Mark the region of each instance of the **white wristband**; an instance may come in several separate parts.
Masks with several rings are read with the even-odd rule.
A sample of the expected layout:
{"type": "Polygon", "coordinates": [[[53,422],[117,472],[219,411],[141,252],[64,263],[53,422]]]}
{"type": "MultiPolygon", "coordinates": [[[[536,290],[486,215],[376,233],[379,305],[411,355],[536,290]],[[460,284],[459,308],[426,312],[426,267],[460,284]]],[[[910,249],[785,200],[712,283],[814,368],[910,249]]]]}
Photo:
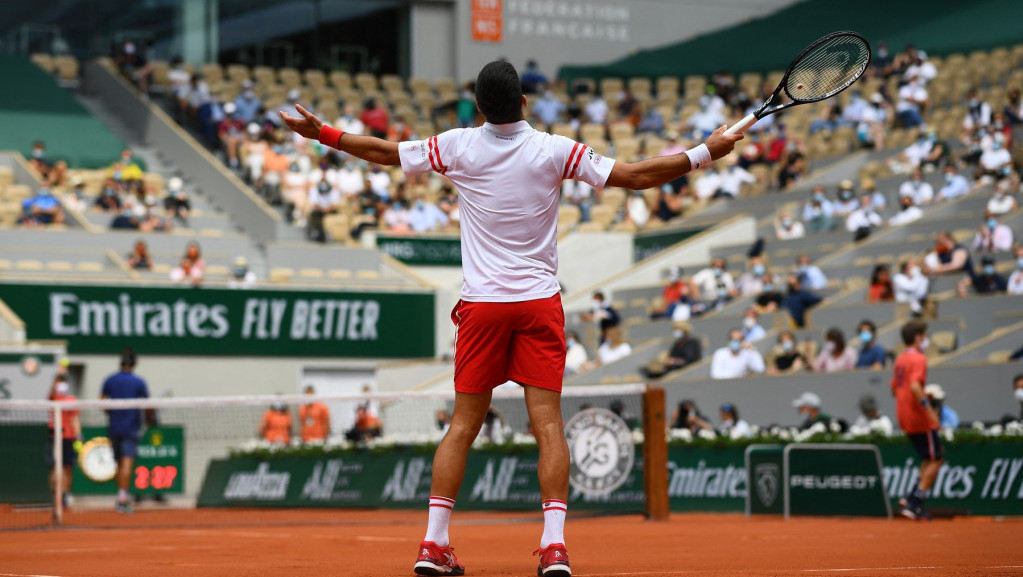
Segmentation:
{"type": "Polygon", "coordinates": [[[692,149],[685,151],[686,156],[689,158],[692,170],[698,169],[712,162],[712,157],[706,144],[700,144],[700,145],[692,149]]]}

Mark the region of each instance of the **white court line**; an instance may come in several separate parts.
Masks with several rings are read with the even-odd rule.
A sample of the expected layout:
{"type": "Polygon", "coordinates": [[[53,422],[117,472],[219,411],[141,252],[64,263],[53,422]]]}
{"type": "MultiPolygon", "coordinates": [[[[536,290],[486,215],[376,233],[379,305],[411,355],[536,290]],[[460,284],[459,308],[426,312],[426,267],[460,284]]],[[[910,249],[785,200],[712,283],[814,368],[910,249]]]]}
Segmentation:
{"type": "Polygon", "coordinates": [[[40,575],[22,574],[0,573],[0,577],[62,577],[60,576],[40,575]]]}
{"type": "Polygon", "coordinates": [[[899,567],[881,567],[859,568],[842,568],[820,569],[804,569],[803,572],[812,573],[837,572],[849,572],[872,571],[898,571],[921,570],[933,570],[943,568],[936,566],[903,566],[899,567]]]}
{"type": "Polygon", "coordinates": [[[355,540],[359,541],[380,542],[407,542],[412,539],[401,537],[370,536],[356,536],[355,540]]]}

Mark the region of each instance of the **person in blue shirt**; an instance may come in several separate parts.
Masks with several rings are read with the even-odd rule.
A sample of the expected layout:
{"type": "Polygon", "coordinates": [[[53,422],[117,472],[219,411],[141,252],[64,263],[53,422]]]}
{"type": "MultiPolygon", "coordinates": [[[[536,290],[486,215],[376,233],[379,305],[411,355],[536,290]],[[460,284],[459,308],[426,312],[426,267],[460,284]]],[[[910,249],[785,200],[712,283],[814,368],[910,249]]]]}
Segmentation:
{"type": "MultiPolygon", "coordinates": [[[[131,513],[129,489],[135,459],[137,455],[142,426],[142,411],[138,409],[117,409],[107,411],[108,423],[108,434],[117,464],[116,484],[118,488],[117,511],[123,513],[131,513]]],[[[120,358],[121,370],[106,379],[102,387],[101,399],[128,399],[149,398],[146,382],[133,373],[137,360],[135,352],[130,348],[126,348],[120,358]]],[[[145,410],[146,423],[153,423],[153,410],[145,410]]]]}
{"type": "Polygon", "coordinates": [[[22,204],[22,216],[19,223],[26,226],[57,224],[64,224],[64,213],[59,200],[54,196],[48,187],[42,186],[35,195],[24,200],[22,204]]]}
{"type": "Polygon", "coordinates": [[[792,320],[796,327],[803,328],[805,325],[805,319],[806,311],[821,302],[822,298],[804,289],[802,285],[801,277],[795,274],[791,274],[788,279],[788,294],[781,300],[781,306],[789,311],[792,320]]]}
{"type": "Polygon", "coordinates": [[[957,412],[945,404],[946,394],[942,386],[934,383],[924,386],[924,393],[927,397],[931,406],[932,406],[939,417],[941,429],[954,429],[958,428],[960,421],[957,412]]]}
{"type": "Polygon", "coordinates": [[[819,267],[811,263],[810,256],[803,254],[797,258],[797,273],[800,278],[803,288],[807,290],[820,290],[826,288],[828,281],[826,276],[819,267]]]}
{"type": "Polygon", "coordinates": [[[871,320],[865,320],[858,324],[857,331],[861,346],[855,367],[858,369],[865,369],[874,370],[884,368],[887,353],[885,349],[876,342],[876,326],[871,320]]]}

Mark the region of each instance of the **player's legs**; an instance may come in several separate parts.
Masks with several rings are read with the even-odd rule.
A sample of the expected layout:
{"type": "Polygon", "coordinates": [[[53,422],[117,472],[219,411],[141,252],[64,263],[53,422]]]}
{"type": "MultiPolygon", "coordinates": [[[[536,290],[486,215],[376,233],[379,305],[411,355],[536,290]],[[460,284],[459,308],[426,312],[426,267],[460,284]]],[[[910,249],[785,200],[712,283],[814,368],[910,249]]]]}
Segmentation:
{"type": "Polygon", "coordinates": [[[930,491],[934,484],[941,466],[944,462],[944,459],[928,459],[921,462],[919,473],[919,481],[918,485],[920,489],[926,492],[930,491]]]}
{"type": "Polygon", "coordinates": [[[476,393],[464,393],[456,392],[454,408],[449,429],[440,443],[435,453],[432,472],[431,495],[456,499],[464,476],[468,451],[479,433],[491,403],[492,391],[476,393]]]}
{"type": "Polygon", "coordinates": [[[525,386],[525,398],[530,424],[539,449],[538,474],[541,496],[543,500],[554,499],[567,502],[569,485],[570,455],[563,428],[561,409],[561,392],[529,386],[525,386]]]}

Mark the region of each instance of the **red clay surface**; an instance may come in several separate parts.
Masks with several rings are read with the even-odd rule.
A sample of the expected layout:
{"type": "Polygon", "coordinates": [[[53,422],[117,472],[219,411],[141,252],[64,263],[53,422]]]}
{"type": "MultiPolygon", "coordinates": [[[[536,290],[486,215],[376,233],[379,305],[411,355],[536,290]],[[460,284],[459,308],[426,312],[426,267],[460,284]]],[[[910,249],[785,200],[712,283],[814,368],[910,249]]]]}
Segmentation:
{"type": "MultiPolygon", "coordinates": [[[[570,517],[566,533],[574,577],[749,576],[990,576],[1023,575],[1023,521],[999,521],[984,517],[919,523],[901,520],[799,518],[787,522],[777,518],[746,519],[740,515],[677,514],[664,523],[648,522],[638,516],[570,517]]],[[[0,577],[25,576],[94,577],[409,576],[425,528],[426,510],[422,511],[241,511],[237,510],[139,511],[130,516],[96,513],[71,514],[67,521],[80,527],[0,532],[0,577]],[[82,528],[83,524],[110,525],[105,528],[82,528]]],[[[535,576],[536,559],[529,554],[536,548],[542,528],[541,514],[465,513],[454,512],[451,539],[470,576],[535,576]]]]}

